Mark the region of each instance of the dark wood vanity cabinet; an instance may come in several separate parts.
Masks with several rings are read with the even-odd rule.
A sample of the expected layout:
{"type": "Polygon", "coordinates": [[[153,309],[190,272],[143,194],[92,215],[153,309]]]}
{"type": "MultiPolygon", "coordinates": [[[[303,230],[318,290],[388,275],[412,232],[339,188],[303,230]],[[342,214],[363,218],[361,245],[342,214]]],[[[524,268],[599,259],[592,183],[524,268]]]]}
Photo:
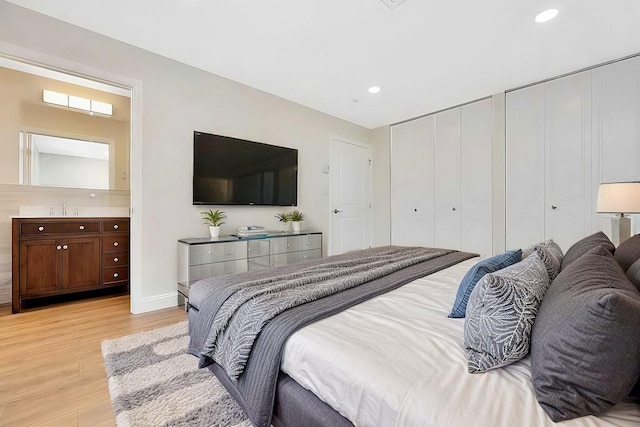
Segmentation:
{"type": "Polygon", "coordinates": [[[12,256],[12,310],[15,314],[21,310],[22,302],[29,299],[100,289],[105,287],[128,285],[129,271],[129,218],[13,218],[12,225],[13,251],[12,256]]]}

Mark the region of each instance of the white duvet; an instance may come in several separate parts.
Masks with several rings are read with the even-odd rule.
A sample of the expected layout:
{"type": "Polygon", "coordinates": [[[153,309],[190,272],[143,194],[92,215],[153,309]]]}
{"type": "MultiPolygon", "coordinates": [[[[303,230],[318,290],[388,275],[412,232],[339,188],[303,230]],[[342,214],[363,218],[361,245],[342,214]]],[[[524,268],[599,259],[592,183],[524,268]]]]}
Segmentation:
{"type": "MultiPolygon", "coordinates": [[[[421,426],[454,427],[458,426],[517,427],[555,425],[537,403],[532,385],[528,358],[510,366],[483,374],[469,374],[462,345],[464,319],[448,318],[460,281],[468,269],[477,262],[475,258],[411,283],[338,314],[301,329],[288,340],[284,352],[282,370],[357,426],[421,426]]],[[[585,417],[558,424],[564,426],[640,426],[640,405],[622,403],[601,417],[585,417]]]]}

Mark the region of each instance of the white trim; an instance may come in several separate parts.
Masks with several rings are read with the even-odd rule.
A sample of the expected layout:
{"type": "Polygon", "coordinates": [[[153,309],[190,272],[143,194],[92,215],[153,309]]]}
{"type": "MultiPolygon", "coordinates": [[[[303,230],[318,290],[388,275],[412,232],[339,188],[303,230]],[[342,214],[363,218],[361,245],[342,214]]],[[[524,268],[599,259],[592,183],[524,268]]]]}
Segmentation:
{"type": "Polygon", "coordinates": [[[131,314],[138,314],[162,309],[174,307],[178,306],[178,291],[164,294],[155,295],[153,296],[140,298],[135,300],[131,297],[131,314]]]}
{"type": "MultiPolygon", "coordinates": [[[[0,40],[0,56],[29,63],[61,72],[105,83],[123,88],[130,89],[131,93],[130,154],[130,194],[131,198],[130,253],[130,290],[131,312],[139,313],[153,307],[164,308],[163,304],[156,305],[144,303],[149,297],[142,297],[142,222],[141,217],[142,209],[141,204],[142,198],[141,194],[142,162],[141,156],[142,140],[142,82],[136,79],[115,74],[96,69],[83,64],[67,60],[5,42],[0,40]]],[[[177,305],[177,295],[172,305],[177,305]]],[[[164,300],[165,296],[158,296],[164,300]]]]}

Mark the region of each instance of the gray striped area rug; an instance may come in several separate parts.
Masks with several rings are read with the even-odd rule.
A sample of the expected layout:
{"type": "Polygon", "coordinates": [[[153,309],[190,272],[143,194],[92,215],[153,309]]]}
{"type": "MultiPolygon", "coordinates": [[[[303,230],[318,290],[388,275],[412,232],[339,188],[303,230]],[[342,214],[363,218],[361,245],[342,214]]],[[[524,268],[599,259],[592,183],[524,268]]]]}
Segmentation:
{"type": "Polygon", "coordinates": [[[102,342],[102,349],[109,385],[109,390],[115,415],[117,427],[136,426],[193,426],[248,427],[252,425],[246,418],[242,410],[209,370],[197,368],[198,359],[186,353],[189,340],[187,332],[187,322],[183,321],[169,326],[102,342]]]}

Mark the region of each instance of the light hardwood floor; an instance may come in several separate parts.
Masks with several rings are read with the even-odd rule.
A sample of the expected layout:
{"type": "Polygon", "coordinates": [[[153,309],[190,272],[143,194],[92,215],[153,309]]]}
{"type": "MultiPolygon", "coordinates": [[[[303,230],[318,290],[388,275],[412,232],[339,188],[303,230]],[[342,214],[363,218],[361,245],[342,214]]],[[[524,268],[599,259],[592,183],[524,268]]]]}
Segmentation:
{"type": "Polygon", "coordinates": [[[0,306],[0,426],[80,426],[103,427],[115,425],[100,346],[101,341],[140,331],[160,327],[186,319],[183,308],[177,307],[139,315],[129,314],[129,296],[111,296],[48,306],[12,315],[10,306],[0,306]]]}

